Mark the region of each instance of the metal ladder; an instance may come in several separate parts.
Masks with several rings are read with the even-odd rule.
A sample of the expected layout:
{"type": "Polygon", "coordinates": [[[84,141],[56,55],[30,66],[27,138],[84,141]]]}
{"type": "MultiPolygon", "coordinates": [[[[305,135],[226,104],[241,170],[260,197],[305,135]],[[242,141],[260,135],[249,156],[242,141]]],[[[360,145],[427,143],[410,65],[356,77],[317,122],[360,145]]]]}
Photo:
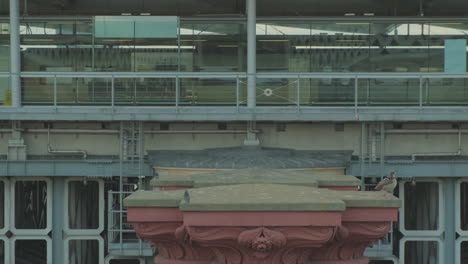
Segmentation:
{"type": "Polygon", "coordinates": [[[131,225],[127,223],[127,211],[122,204],[124,199],[142,186],[142,176],[144,161],[144,150],[143,143],[144,139],[143,122],[121,122],[120,124],[120,151],[119,160],[120,164],[119,169],[119,181],[117,190],[112,190],[108,192],[108,206],[109,210],[108,225],[108,238],[109,248],[114,244],[118,243],[120,255],[124,255],[124,243],[138,243],[140,254],[143,248],[143,243],[136,235],[131,225]],[[138,176],[138,184],[128,180],[138,176]]]}

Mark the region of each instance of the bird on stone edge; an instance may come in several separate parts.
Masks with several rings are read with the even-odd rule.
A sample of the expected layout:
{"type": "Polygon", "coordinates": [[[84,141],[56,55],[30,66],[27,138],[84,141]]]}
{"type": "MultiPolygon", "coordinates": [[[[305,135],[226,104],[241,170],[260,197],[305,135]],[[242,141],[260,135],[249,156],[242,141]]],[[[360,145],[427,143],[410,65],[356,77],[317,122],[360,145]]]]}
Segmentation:
{"type": "Polygon", "coordinates": [[[188,191],[186,190],[185,189],[184,195],[184,199],[186,203],[190,203],[190,196],[188,191]]]}
{"type": "Polygon", "coordinates": [[[385,178],[378,183],[378,184],[374,189],[374,190],[379,191],[383,191],[392,195],[393,195],[394,190],[396,187],[398,182],[395,176],[395,172],[393,171],[389,174],[391,175],[387,178],[385,178]]]}

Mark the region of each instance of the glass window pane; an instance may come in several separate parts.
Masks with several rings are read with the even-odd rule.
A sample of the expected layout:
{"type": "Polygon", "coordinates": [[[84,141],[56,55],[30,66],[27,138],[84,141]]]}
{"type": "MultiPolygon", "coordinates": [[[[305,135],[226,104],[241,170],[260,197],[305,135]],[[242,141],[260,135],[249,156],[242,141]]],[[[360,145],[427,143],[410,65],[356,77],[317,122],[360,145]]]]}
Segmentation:
{"type": "Polygon", "coordinates": [[[439,258],[439,254],[438,243],[434,241],[407,241],[405,244],[405,263],[418,264],[425,264],[429,263],[434,264],[442,264],[438,262],[439,258]]]}
{"type": "Polygon", "coordinates": [[[175,105],[176,99],[176,78],[171,78],[118,78],[114,80],[115,90],[115,105],[175,105]]]}
{"type": "Polygon", "coordinates": [[[15,210],[15,229],[45,229],[47,225],[47,185],[45,181],[17,181],[15,184],[15,198],[14,202],[15,210]]]}
{"type": "Polygon", "coordinates": [[[22,71],[38,71],[59,72],[82,71],[92,71],[94,66],[93,61],[94,56],[93,51],[93,37],[91,33],[93,25],[91,21],[53,21],[25,22],[21,23],[20,30],[21,37],[22,71]]]}
{"type": "Polygon", "coordinates": [[[404,218],[406,230],[437,230],[439,226],[439,184],[435,182],[417,182],[414,184],[410,182],[406,182],[404,186],[405,220],[404,218]]]}
{"type": "Polygon", "coordinates": [[[0,240],[0,264],[5,264],[6,260],[5,259],[6,252],[5,251],[5,242],[2,240],[0,240]]]}
{"type": "Polygon", "coordinates": [[[5,185],[3,181],[0,181],[0,229],[3,229],[5,226],[5,185]]]}
{"type": "Polygon", "coordinates": [[[468,241],[463,241],[461,244],[461,248],[460,250],[461,254],[461,258],[460,263],[463,264],[468,264],[468,241]]]}
{"type": "Polygon", "coordinates": [[[10,44],[9,25],[10,24],[5,21],[0,21],[0,72],[9,72],[10,68],[9,66],[10,64],[10,58],[9,54],[10,50],[9,48],[10,44]]]}
{"type": "Polygon", "coordinates": [[[371,23],[371,32],[373,40],[373,44],[370,50],[370,67],[371,71],[384,72],[425,72],[429,71],[429,47],[429,24],[413,23],[371,23]]]}
{"type": "Polygon", "coordinates": [[[468,182],[462,182],[460,185],[460,191],[461,189],[460,196],[460,202],[461,200],[460,207],[460,212],[461,222],[460,220],[461,226],[459,227],[463,230],[468,230],[468,182]]]}
{"type": "Polygon", "coordinates": [[[99,244],[97,240],[69,240],[69,263],[99,263],[99,244]]]}
{"type": "Polygon", "coordinates": [[[16,240],[15,245],[15,263],[30,264],[45,264],[50,263],[47,259],[47,244],[46,240],[16,240]]]}
{"type": "Polygon", "coordinates": [[[180,31],[181,47],[181,71],[187,71],[226,72],[242,72],[246,70],[246,34],[245,23],[241,22],[230,22],[218,21],[214,22],[182,23],[180,31]]]}
{"type": "Polygon", "coordinates": [[[185,78],[180,80],[181,82],[181,93],[180,104],[185,105],[236,105],[236,79],[224,79],[202,78],[185,78]]]}
{"type": "Polygon", "coordinates": [[[71,181],[68,186],[69,190],[68,204],[69,228],[72,229],[97,229],[99,226],[99,218],[100,214],[99,201],[100,197],[99,192],[99,183],[95,181],[89,181],[85,182],[81,181],[71,181]]]}

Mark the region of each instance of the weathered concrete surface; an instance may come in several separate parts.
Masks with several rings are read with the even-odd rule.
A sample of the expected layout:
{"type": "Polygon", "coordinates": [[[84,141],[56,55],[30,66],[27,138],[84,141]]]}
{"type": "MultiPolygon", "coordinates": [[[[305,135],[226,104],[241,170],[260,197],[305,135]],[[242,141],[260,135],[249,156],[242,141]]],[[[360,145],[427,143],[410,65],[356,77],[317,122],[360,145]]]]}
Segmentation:
{"type": "Polygon", "coordinates": [[[190,197],[190,202],[183,201],[180,205],[180,210],[185,211],[343,211],[345,208],[345,203],[339,199],[323,194],[329,190],[323,190],[309,187],[293,186],[273,184],[240,184],[236,185],[219,186],[203,188],[197,188],[188,190],[190,197]]]}
{"type": "Polygon", "coordinates": [[[246,184],[265,183],[308,186],[315,187],[326,186],[330,187],[337,186],[359,186],[360,182],[357,178],[347,175],[327,175],[317,174],[307,171],[299,171],[279,169],[264,169],[257,168],[253,169],[246,169],[230,170],[216,171],[208,173],[201,173],[193,175],[169,176],[163,176],[151,181],[152,186],[156,187],[177,186],[190,186],[195,188],[211,186],[238,184],[246,184]]]}

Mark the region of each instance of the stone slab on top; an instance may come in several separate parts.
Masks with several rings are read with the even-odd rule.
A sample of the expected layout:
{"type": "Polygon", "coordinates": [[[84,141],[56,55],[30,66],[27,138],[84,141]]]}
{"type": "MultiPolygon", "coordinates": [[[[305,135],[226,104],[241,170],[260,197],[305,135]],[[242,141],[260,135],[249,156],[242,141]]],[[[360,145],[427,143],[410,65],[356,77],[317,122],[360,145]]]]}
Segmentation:
{"type": "Polygon", "coordinates": [[[124,206],[127,207],[169,207],[176,208],[180,206],[180,202],[183,198],[184,192],[183,190],[179,190],[175,191],[139,191],[135,192],[126,198],[124,200],[124,206]]]}
{"type": "Polygon", "coordinates": [[[240,184],[236,185],[230,185],[191,189],[188,190],[190,201],[182,201],[179,207],[181,211],[341,211],[345,210],[345,203],[338,199],[325,194],[326,190],[310,187],[296,186],[273,184],[240,184]]]}
{"type": "Polygon", "coordinates": [[[276,169],[267,169],[256,168],[252,169],[243,169],[220,171],[192,175],[176,176],[166,176],[151,180],[151,185],[156,187],[175,186],[193,187],[197,188],[211,186],[238,184],[246,184],[265,183],[295,185],[316,187],[320,186],[360,186],[360,180],[352,176],[346,175],[315,175],[307,171],[300,171],[276,169]]]}

